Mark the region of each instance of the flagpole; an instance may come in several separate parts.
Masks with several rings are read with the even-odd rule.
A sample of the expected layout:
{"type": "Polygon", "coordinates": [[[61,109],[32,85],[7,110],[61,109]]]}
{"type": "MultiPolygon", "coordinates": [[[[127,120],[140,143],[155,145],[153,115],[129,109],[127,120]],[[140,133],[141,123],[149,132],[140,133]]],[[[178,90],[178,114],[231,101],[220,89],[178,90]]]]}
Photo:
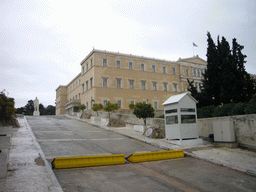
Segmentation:
{"type": "Polygon", "coordinates": [[[194,56],[194,45],[192,43],[193,51],[193,58],[194,56]]]}

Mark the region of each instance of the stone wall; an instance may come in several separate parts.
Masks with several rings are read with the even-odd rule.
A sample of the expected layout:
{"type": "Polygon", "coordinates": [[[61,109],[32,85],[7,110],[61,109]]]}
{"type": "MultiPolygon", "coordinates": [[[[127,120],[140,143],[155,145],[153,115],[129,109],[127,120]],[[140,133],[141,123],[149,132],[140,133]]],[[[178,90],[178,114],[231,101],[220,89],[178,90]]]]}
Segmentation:
{"type": "MultiPolygon", "coordinates": [[[[236,141],[238,142],[240,146],[248,147],[249,148],[256,149],[256,114],[249,114],[251,115],[246,115],[232,116],[231,119],[233,121],[234,125],[236,141]]],[[[198,119],[199,136],[207,137],[210,135],[208,134],[213,134],[213,126],[212,121],[219,117],[214,118],[210,118],[198,119]]],[[[220,117],[223,118],[230,118],[228,117],[220,117]]]]}

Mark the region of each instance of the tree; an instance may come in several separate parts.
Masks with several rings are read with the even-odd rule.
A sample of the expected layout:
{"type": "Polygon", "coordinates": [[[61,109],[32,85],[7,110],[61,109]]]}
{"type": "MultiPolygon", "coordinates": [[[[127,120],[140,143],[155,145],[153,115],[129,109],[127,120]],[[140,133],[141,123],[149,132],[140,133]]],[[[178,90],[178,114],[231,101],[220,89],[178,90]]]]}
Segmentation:
{"type": "Polygon", "coordinates": [[[79,110],[79,106],[74,106],[73,110],[74,108],[74,112],[78,112],[79,110]]]}
{"type": "Polygon", "coordinates": [[[135,104],[133,113],[136,117],[140,119],[142,118],[144,122],[144,125],[146,125],[146,119],[149,117],[154,117],[155,113],[154,112],[154,108],[150,105],[152,104],[148,104],[139,102],[140,103],[137,103],[135,104]]]}
{"type": "Polygon", "coordinates": [[[9,123],[13,118],[15,112],[14,103],[14,98],[7,97],[4,92],[6,90],[3,90],[0,94],[0,122],[3,124],[9,123]]]}
{"type": "Polygon", "coordinates": [[[79,107],[79,109],[83,111],[85,108],[86,110],[86,106],[83,104],[81,104],[77,107],[79,107]]]}
{"type": "Polygon", "coordinates": [[[46,109],[46,115],[55,115],[55,112],[56,108],[54,106],[50,105],[48,105],[46,109]]]}
{"type": "Polygon", "coordinates": [[[135,106],[135,105],[136,104],[133,103],[129,104],[129,109],[132,109],[133,110],[135,106]]]}
{"type": "Polygon", "coordinates": [[[20,107],[19,109],[18,107],[15,113],[18,114],[25,114],[25,107],[20,107]]]}
{"type": "Polygon", "coordinates": [[[233,39],[232,44],[232,48],[231,50],[229,44],[223,36],[220,41],[218,36],[217,42],[217,46],[213,41],[209,32],[207,34],[208,38],[207,40],[208,44],[207,53],[207,68],[204,74],[204,78],[202,79],[203,87],[202,94],[200,94],[201,100],[203,96],[205,101],[207,101],[208,105],[214,104],[215,106],[217,105],[235,102],[235,103],[244,102],[248,102],[251,98],[255,91],[255,84],[249,74],[245,70],[244,64],[246,63],[245,59],[247,55],[243,55],[242,52],[243,46],[239,45],[236,41],[236,39],[233,39]]]}
{"type": "Polygon", "coordinates": [[[115,111],[113,110],[117,110],[121,107],[117,104],[119,103],[112,104],[112,103],[108,101],[104,107],[103,109],[108,112],[109,119],[110,117],[111,112],[115,111]]]}
{"type": "Polygon", "coordinates": [[[43,104],[40,103],[39,105],[39,109],[40,115],[46,115],[46,110],[43,104]]]}
{"type": "Polygon", "coordinates": [[[98,104],[94,103],[92,109],[92,110],[96,112],[96,113],[98,117],[98,111],[102,109],[103,109],[103,105],[100,103],[98,104]]]}
{"type": "Polygon", "coordinates": [[[33,115],[34,109],[34,104],[33,100],[29,100],[27,104],[25,106],[25,115],[33,115]]]}

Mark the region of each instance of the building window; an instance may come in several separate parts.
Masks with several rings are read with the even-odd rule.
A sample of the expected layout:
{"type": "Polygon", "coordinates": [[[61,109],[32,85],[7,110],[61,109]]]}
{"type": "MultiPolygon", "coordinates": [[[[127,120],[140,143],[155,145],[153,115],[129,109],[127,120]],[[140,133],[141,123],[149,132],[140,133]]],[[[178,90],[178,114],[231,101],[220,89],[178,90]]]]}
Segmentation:
{"type": "Polygon", "coordinates": [[[129,69],[132,70],[133,68],[133,63],[131,62],[129,62],[129,69]]]}
{"type": "Polygon", "coordinates": [[[93,59],[91,59],[91,69],[93,66],[93,59]]]}
{"type": "Polygon", "coordinates": [[[163,83],[164,91],[167,91],[167,83],[163,83]]]}
{"type": "Polygon", "coordinates": [[[108,87],[108,78],[102,78],[102,81],[103,87],[108,87]]]}
{"type": "Polygon", "coordinates": [[[156,92],[157,88],[157,83],[155,82],[153,82],[153,90],[155,90],[156,92]]]}
{"type": "Polygon", "coordinates": [[[117,88],[121,88],[121,79],[119,78],[117,78],[116,81],[117,88]]]}
{"type": "Polygon", "coordinates": [[[186,67],[185,72],[186,70],[186,76],[189,76],[189,71],[186,67]]]}
{"type": "Polygon", "coordinates": [[[84,94],[84,84],[82,84],[82,91],[84,94]]]}
{"type": "Polygon", "coordinates": [[[152,65],[152,72],[156,72],[156,66],[154,65],[152,65]]]}
{"type": "Polygon", "coordinates": [[[122,104],[121,100],[117,100],[117,103],[121,109],[122,105],[120,104],[122,104]]]}
{"type": "Polygon", "coordinates": [[[142,101],[143,104],[147,104],[147,101],[142,101]]]}
{"type": "Polygon", "coordinates": [[[82,68],[82,74],[84,74],[84,65],[82,68]]]}
{"type": "Polygon", "coordinates": [[[79,86],[80,84],[80,78],[79,80],[79,86]]]}
{"type": "Polygon", "coordinates": [[[145,71],[145,66],[142,62],[141,65],[141,71],[145,71]]]}
{"type": "Polygon", "coordinates": [[[156,102],[154,102],[154,108],[157,109],[158,109],[158,103],[156,102]]]}
{"type": "Polygon", "coordinates": [[[129,80],[129,87],[130,89],[134,89],[134,80],[129,80]]]}
{"type": "Polygon", "coordinates": [[[193,68],[193,76],[196,77],[196,70],[197,69],[193,68]]]}
{"type": "Polygon", "coordinates": [[[105,58],[103,58],[103,66],[106,67],[107,67],[107,59],[105,58]]]}
{"type": "Polygon", "coordinates": [[[116,68],[120,68],[120,60],[116,60],[116,68]]]}
{"type": "Polygon", "coordinates": [[[163,66],[163,73],[166,74],[166,68],[167,67],[163,66]]]}
{"type": "Polygon", "coordinates": [[[135,101],[130,101],[130,104],[135,104],[135,101]]]}
{"type": "Polygon", "coordinates": [[[86,91],[88,91],[88,81],[86,81],[86,91]]]}
{"type": "Polygon", "coordinates": [[[177,84],[173,84],[174,90],[174,92],[177,92],[178,90],[178,85],[177,84]]]}
{"type": "Polygon", "coordinates": [[[146,81],[141,81],[142,90],[146,90],[146,81]]]}
{"type": "Polygon", "coordinates": [[[93,78],[94,77],[90,78],[90,86],[92,89],[93,85],[93,78]]]}
{"type": "Polygon", "coordinates": [[[88,71],[88,63],[86,63],[86,71],[88,71]]]}
{"type": "Polygon", "coordinates": [[[88,102],[86,102],[86,107],[87,111],[88,109],[89,105],[88,107],[88,102]]]}
{"type": "Polygon", "coordinates": [[[107,104],[108,100],[103,100],[103,106],[105,106],[107,104]]]}
{"type": "Polygon", "coordinates": [[[174,67],[172,67],[173,74],[175,75],[176,73],[176,68],[174,67]]]}
{"type": "Polygon", "coordinates": [[[197,76],[200,77],[201,75],[201,70],[199,69],[197,69],[197,76]]]}

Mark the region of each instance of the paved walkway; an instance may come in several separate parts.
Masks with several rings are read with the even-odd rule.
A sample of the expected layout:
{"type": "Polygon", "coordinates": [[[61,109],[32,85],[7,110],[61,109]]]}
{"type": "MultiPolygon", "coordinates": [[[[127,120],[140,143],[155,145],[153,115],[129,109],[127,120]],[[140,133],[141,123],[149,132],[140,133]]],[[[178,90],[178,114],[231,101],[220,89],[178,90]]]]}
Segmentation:
{"type": "Polygon", "coordinates": [[[8,169],[6,178],[0,179],[0,191],[6,192],[17,191],[44,191],[61,192],[62,190],[53,172],[45,158],[43,153],[34,136],[26,122],[26,120],[22,118],[18,118],[19,123],[21,127],[19,128],[13,128],[13,131],[11,139],[11,143],[9,152],[8,165],[8,169]]]}
{"type": "MultiPolygon", "coordinates": [[[[215,164],[223,166],[246,173],[250,175],[256,176],[256,152],[246,150],[239,148],[234,148],[216,147],[209,142],[205,142],[201,145],[191,146],[183,146],[175,145],[169,142],[164,139],[153,139],[145,136],[141,133],[134,130],[132,125],[128,124],[124,127],[117,128],[109,127],[99,121],[92,121],[88,119],[82,119],[82,121],[98,126],[104,129],[112,131],[129,137],[134,138],[139,140],[153,145],[167,150],[184,149],[184,152],[186,155],[201,159],[215,164]]],[[[77,117],[72,117],[77,119],[77,117]]]]}

